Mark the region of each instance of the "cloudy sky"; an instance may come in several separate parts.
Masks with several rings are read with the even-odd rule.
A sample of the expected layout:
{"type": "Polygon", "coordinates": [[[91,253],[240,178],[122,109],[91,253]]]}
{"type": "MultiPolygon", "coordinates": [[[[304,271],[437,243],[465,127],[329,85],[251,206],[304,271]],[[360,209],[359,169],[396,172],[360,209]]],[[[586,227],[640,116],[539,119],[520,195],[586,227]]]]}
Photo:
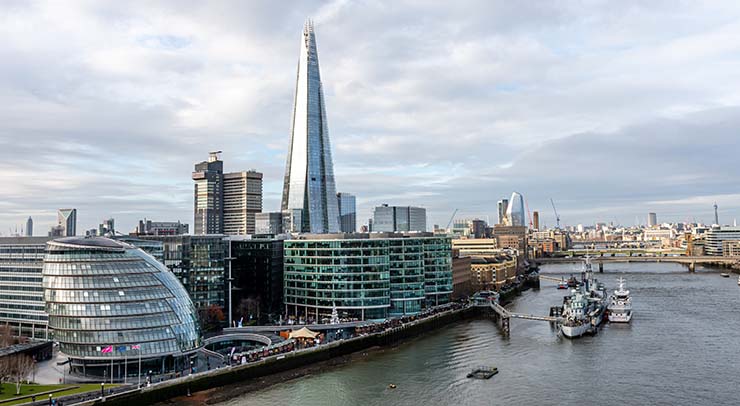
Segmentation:
{"type": "Polygon", "coordinates": [[[740,217],[740,2],[639,1],[388,1],[278,2],[126,1],[6,1],[0,2],[0,233],[7,235],[31,215],[40,236],[56,221],[56,208],[78,207],[78,230],[94,227],[104,218],[114,216],[120,231],[129,232],[139,218],[192,222],[192,166],[211,150],[222,150],[227,172],[254,168],[266,174],[264,210],[277,211],[289,135],[293,91],[302,25],[307,16],[315,21],[338,189],[358,195],[359,224],[366,222],[373,206],[382,203],[426,206],[430,224],[446,224],[456,207],[460,217],[494,217],[496,201],[517,189],[548,226],[555,223],[549,199],[554,198],[564,224],[614,222],[631,225],[655,211],[661,221],[711,221],[713,201],[719,203],[721,223],[740,217]]]}

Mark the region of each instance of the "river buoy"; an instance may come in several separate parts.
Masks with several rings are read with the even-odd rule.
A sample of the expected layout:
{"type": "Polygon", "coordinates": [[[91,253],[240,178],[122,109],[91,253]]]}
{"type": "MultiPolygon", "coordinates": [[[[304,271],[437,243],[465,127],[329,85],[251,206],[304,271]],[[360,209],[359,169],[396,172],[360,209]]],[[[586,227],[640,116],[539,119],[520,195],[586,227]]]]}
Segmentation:
{"type": "Polygon", "coordinates": [[[389,387],[390,389],[394,389],[398,386],[395,384],[391,383],[390,385],[389,383],[389,387]]]}

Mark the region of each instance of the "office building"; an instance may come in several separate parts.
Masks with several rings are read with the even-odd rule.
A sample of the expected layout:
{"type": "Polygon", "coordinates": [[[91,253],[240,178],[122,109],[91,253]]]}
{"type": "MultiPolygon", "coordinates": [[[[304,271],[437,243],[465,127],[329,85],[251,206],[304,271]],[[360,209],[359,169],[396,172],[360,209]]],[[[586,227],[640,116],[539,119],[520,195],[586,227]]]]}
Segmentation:
{"type": "Polygon", "coordinates": [[[242,319],[245,324],[251,321],[255,320],[262,324],[277,321],[283,310],[283,240],[274,238],[256,238],[252,239],[229,239],[228,244],[231,244],[231,273],[233,280],[232,284],[231,307],[234,321],[242,319]]]}
{"type": "Polygon", "coordinates": [[[513,249],[517,250],[519,256],[525,256],[527,253],[528,240],[527,242],[527,226],[509,226],[495,225],[493,231],[493,237],[496,239],[497,247],[513,249]]]}
{"type": "Polygon", "coordinates": [[[71,209],[58,209],[58,225],[64,228],[63,235],[66,236],[76,236],[76,218],[77,210],[73,208],[71,209]]]}
{"type": "Polygon", "coordinates": [[[209,153],[209,159],[195,165],[195,170],[191,176],[195,183],[194,214],[194,235],[213,234],[242,235],[255,233],[254,214],[262,211],[262,173],[253,170],[240,172],[224,173],[223,164],[219,157],[220,151],[209,153]]]}
{"type": "Polygon", "coordinates": [[[48,317],[45,310],[43,296],[42,273],[44,255],[46,244],[51,238],[47,237],[0,237],[0,324],[8,326],[14,335],[39,339],[49,339],[51,335],[48,329],[48,317]]]}
{"type": "Polygon", "coordinates": [[[25,235],[28,237],[32,237],[33,235],[33,221],[31,217],[29,216],[26,223],[26,231],[25,235]]]}
{"type": "Polygon", "coordinates": [[[219,234],[223,233],[223,222],[224,218],[223,207],[223,163],[218,156],[221,151],[210,152],[208,160],[196,164],[192,176],[194,183],[194,233],[198,235],[207,234],[219,234]]]}
{"type": "Polygon", "coordinates": [[[255,214],[262,212],[263,174],[253,170],[240,172],[226,173],[223,176],[223,233],[227,235],[243,235],[255,233],[255,214]]]}
{"type": "Polygon", "coordinates": [[[538,211],[534,211],[532,214],[533,225],[533,229],[536,231],[538,231],[540,230],[539,223],[539,213],[538,211]]]}
{"type": "Polygon", "coordinates": [[[101,236],[114,236],[115,234],[115,222],[113,218],[110,218],[105,220],[99,225],[98,229],[97,234],[101,236]]]}
{"type": "Polygon", "coordinates": [[[48,236],[51,237],[64,237],[66,231],[64,226],[61,225],[51,226],[49,233],[48,231],[48,236]]]}
{"type": "Polygon", "coordinates": [[[356,232],[356,199],[354,195],[347,193],[339,192],[341,193],[337,193],[337,199],[339,214],[339,219],[340,231],[343,233],[352,233],[356,232]]]}
{"type": "Polygon", "coordinates": [[[181,369],[200,346],[200,333],[194,306],[184,289],[164,266],[142,250],[128,244],[102,237],[86,238],[71,237],[48,242],[43,267],[43,286],[49,323],[64,359],[70,359],[70,370],[89,376],[112,377],[117,380],[122,379],[124,370],[136,377],[138,370],[138,356],[142,357],[142,368],[160,373],[181,369]],[[127,360],[128,366],[121,365],[127,360]]]}
{"type": "Polygon", "coordinates": [[[522,195],[517,192],[513,192],[508,204],[506,215],[508,225],[513,226],[526,226],[526,223],[524,207],[524,203],[522,195]]]}
{"type": "Polygon", "coordinates": [[[736,241],[723,241],[722,246],[723,246],[722,250],[723,256],[728,257],[732,257],[736,258],[740,257],[740,240],[736,241]]]}
{"type": "Polygon", "coordinates": [[[651,212],[649,213],[648,214],[648,227],[653,227],[657,226],[657,217],[656,213],[651,212]]]}
{"type": "Polygon", "coordinates": [[[473,290],[500,290],[505,284],[514,282],[516,278],[517,262],[516,256],[511,256],[504,253],[499,253],[498,255],[492,256],[473,256],[471,262],[471,277],[473,290]]]}
{"type": "Polygon", "coordinates": [[[498,201],[497,206],[498,224],[506,225],[507,223],[507,219],[506,215],[509,201],[507,199],[503,199],[498,201]]]}
{"type": "Polygon", "coordinates": [[[466,256],[462,256],[459,251],[453,248],[452,253],[452,269],[453,287],[452,300],[464,299],[470,297],[473,293],[473,288],[471,278],[471,271],[472,257],[466,256]]]}
{"type": "MultiPolygon", "coordinates": [[[[290,144],[287,158],[281,208],[284,212],[297,209],[301,211],[301,225],[293,224],[292,228],[300,232],[321,233],[335,233],[339,231],[339,213],[338,209],[332,157],[328,129],[324,95],[322,87],[314,28],[312,22],[308,21],[304,26],[299,57],[290,144]]],[[[292,213],[292,218],[298,218],[292,213]]]]}
{"type": "Polygon", "coordinates": [[[160,241],[163,245],[163,263],[175,276],[185,288],[197,309],[202,312],[212,306],[226,310],[226,266],[227,246],[223,235],[165,235],[155,236],[141,235],[139,239],[147,241],[160,241]]]}
{"type": "Polygon", "coordinates": [[[714,226],[706,232],[706,240],[704,250],[706,255],[715,256],[723,256],[723,243],[729,241],[740,241],[740,227],[724,227],[714,226]]]}
{"type": "Polygon", "coordinates": [[[284,241],[284,300],[286,313],[292,316],[310,320],[321,320],[329,317],[335,307],[341,316],[362,319],[382,319],[391,315],[414,314],[425,308],[449,302],[452,292],[452,266],[450,238],[434,236],[430,233],[418,234],[396,234],[392,233],[356,234],[304,235],[297,239],[284,241]]]}
{"type": "Polygon", "coordinates": [[[155,221],[144,219],[139,221],[138,225],[134,234],[137,235],[168,236],[188,234],[189,230],[188,224],[181,223],[180,221],[174,222],[167,222],[155,221]]]}
{"type": "Polygon", "coordinates": [[[497,242],[495,238],[483,238],[479,239],[452,239],[452,248],[459,251],[460,254],[464,256],[488,256],[495,255],[500,252],[497,245],[497,242]]]}
{"type": "Polygon", "coordinates": [[[426,208],[406,206],[391,206],[384,204],[374,208],[371,232],[426,232],[426,208]]]}
{"type": "Polygon", "coordinates": [[[282,226],[283,213],[279,212],[264,212],[255,214],[255,234],[261,235],[268,234],[274,235],[283,233],[283,224],[282,226]]]}

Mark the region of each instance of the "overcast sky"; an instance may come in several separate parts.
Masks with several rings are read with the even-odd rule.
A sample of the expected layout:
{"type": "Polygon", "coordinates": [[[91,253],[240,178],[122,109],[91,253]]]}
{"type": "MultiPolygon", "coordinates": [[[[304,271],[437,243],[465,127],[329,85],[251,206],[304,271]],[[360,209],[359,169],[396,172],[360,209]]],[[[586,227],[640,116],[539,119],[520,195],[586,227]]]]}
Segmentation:
{"type": "Polygon", "coordinates": [[[426,206],[429,224],[446,225],[455,208],[459,217],[483,217],[495,222],[496,201],[517,189],[548,226],[555,223],[549,199],[554,198],[564,224],[616,222],[628,225],[646,221],[648,211],[657,212],[659,221],[712,221],[712,203],[718,202],[721,223],[740,217],[740,131],[740,2],[637,1],[457,1],[211,2],[178,0],[169,2],[127,1],[2,1],[0,11],[0,231],[5,236],[33,215],[37,235],[45,235],[61,206],[78,208],[78,234],[112,215],[120,231],[129,232],[140,218],[193,223],[191,167],[211,150],[222,150],[226,171],[257,169],[265,174],[264,211],[278,211],[287,148],[300,37],[304,20],[311,16],[315,24],[338,190],[358,195],[358,226],[364,223],[379,203],[426,206]]]}

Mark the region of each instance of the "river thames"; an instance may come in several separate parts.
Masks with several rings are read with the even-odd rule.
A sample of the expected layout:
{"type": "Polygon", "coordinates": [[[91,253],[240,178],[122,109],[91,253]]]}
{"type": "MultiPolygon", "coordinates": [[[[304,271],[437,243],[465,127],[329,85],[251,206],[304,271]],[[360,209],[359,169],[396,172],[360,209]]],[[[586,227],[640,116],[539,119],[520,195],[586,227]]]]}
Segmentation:
{"type": "MultiPolygon", "coordinates": [[[[597,336],[571,340],[560,337],[548,322],[513,320],[510,338],[503,337],[492,320],[479,319],[462,322],[394,347],[372,352],[358,361],[242,395],[219,405],[455,405],[532,404],[547,405],[585,403],[609,405],[663,404],[668,405],[739,404],[736,378],[740,375],[740,288],[737,284],[737,275],[723,279],[717,271],[697,267],[697,272],[690,275],[684,265],[664,263],[608,264],[603,274],[595,274],[612,292],[617,286],[617,277],[624,277],[633,297],[634,317],[630,325],[605,324],[597,336]],[[489,380],[473,380],[465,377],[471,368],[482,365],[499,367],[500,373],[489,380]],[[397,384],[396,390],[388,388],[391,383],[397,384]]],[[[543,281],[540,289],[525,292],[507,307],[514,312],[547,314],[550,306],[559,305],[566,290],[557,290],[554,283],[543,281]]],[[[579,272],[580,264],[543,265],[541,273],[556,276],[579,272]]]]}

